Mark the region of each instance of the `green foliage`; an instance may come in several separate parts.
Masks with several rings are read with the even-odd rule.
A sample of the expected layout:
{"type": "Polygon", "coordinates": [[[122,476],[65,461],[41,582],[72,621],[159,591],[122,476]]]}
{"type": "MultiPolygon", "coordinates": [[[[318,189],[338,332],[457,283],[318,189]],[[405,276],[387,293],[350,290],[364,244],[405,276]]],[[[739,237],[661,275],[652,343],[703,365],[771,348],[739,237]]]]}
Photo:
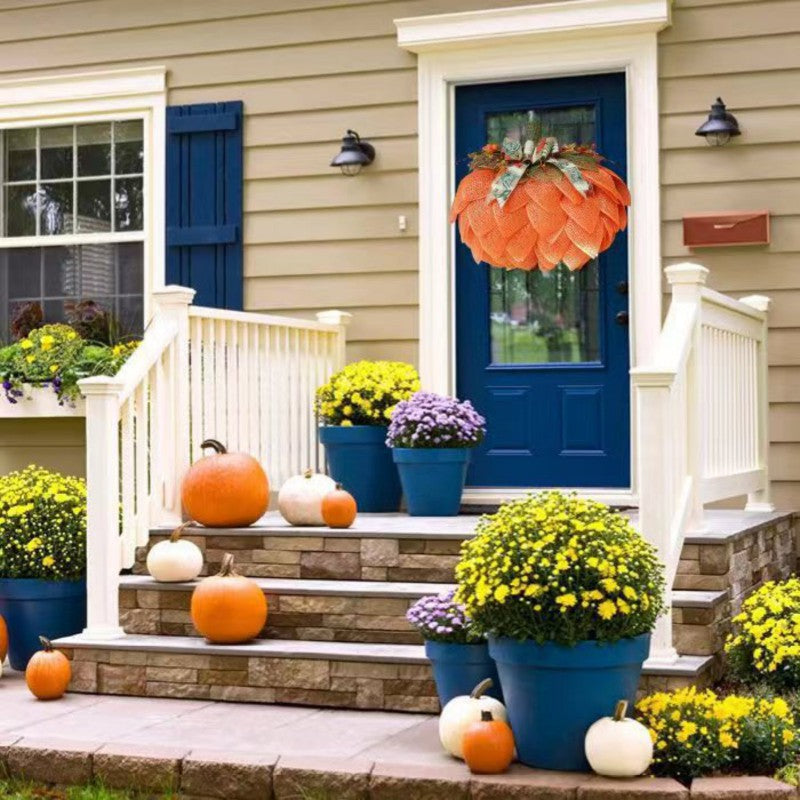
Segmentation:
{"type": "Polygon", "coordinates": [[[600,503],[553,491],[545,492],[502,505],[496,514],[481,518],[474,537],[464,542],[456,574],[459,585],[456,601],[464,604],[479,633],[543,642],[553,641],[570,646],[585,640],[613,641],[650,632],[663,608],[664,572],[654,548],[619,514],[600,503]]]}
{"type": "MultiPolygon", "coordinates": [[[[9,778],[4,779],[0,778],[0,799],[5,800],[143,800],[144,796],[130,792],[109,789],[98,783],[81,786],[58,787],[52,786],[46,786],[9,778]]],[[[170,794],[161,795],[160,800],[167,800],[174,796],[170,794]]],[[[157,800],[151,796],[150,800],[157,800]]]]}
{"type": "Polygon", "coordinates": [[[66,476],[35,466],[30,466],[20,472],[13,472],[0,478],[0,578],[36,578],[48,580],[77,580],[84,575],[86,560],[86,485],[83,479],[66,476]]]}

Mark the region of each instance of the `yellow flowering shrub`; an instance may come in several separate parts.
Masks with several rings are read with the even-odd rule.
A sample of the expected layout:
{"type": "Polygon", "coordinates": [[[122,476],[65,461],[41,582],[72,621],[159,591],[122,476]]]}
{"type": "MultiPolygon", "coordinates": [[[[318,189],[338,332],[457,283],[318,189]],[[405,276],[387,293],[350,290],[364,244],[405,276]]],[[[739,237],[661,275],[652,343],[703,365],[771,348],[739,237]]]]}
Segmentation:
{"type": "Polygon", "coordinates": [[[35,466],[30,466],[23,470],[0,477],[0,578],[36,578],[54,580],[71,580],[83,577],[86,561],[86,485],[83,479],[67,476],[35,466]]]}
{"type": "Polygon", "coordinates": [[[725,648],[731,670],[737,677],[746,682],[762,681],[777,688],[800,688],[800,579],[794,577],[781,582],[768,582],[750,595],[742,605],[741,611],[733,620],[735,627],[734,632],[728,637],[725,648]]]}
{"type": "Polygon", "coordinates": [[[381,361],[360,361],[348,365],[331,377],[329,381],[317,389],[315,407],[320,420],[328,425],[343,426],[359,425],[388,426],[393,409],[400,401],[407,400],[420,388],[419,375],[413,366],[404,362],[381,361]]]}
{"type": "Polygon", "coordinates": [[[796,758],[800,741],[797,736],[794,717],[787,703],[781,698],[770,699],[732,695],[721,697],[710,690],[698,691],[694,686],[672,692],[653,693],[638,702],[637,710],[641,720],[648,728],[654,744],[654,760],[650,770],[656,775],[673,777],[686,783],[693,778],[724,770],[739,771],[755,774],[769,774],[796,758]]]}
{"type": "Polygon", "coordinates": [[[478,628],[485,634],[569,645],[586,640],[613,641],[650,632],[663,607],[664,572],[655,549],[633,528],[624,516],[599,503],[554,491],[503,504],[496,513],[480,518],[474,538],[464,541],[456,571],[458,585],[457,601],[463,603],[478,628]]]}

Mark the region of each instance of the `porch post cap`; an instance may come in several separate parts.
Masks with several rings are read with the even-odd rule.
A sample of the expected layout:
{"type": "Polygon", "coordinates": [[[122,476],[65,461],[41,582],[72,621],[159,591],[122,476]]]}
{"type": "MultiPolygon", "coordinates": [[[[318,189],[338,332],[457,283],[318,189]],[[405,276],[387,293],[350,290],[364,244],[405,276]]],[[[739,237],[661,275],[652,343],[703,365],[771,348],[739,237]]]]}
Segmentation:
{"type": "Polygon", "coordinates": [[[101,376],[94,376],[78,380],[78,385],[81,392],[84,396],[114,395],[118,394],[124,387],[125,383],[117,377],[101,376]]]}
{"type": "Polygon", "coordinates": [[[761,295],[752,295],[740,298],[740,302],[762,312],[767,312],[771,303],[771,298],[761,295]]]}
{"type": "Polygon", "coordinates": [[[670,285],[683,284],[705,284],[709,270],[702,265],[688,262],[667,266],[664,271],[670,285]]]}
{"type": "Polygon", "coordinates": [[[351,313],[334,309],[317,312],[316,316],[319,323],[347,326],[351,321],[353,316],[351,313]]]}
{"type": "Polygon", "coordinates": [[[153,291],[153,298],[156,304],[160,306],[173,305],[191,305],[196,294],[194,289],[177,285],[169,285],[153,291]]]}

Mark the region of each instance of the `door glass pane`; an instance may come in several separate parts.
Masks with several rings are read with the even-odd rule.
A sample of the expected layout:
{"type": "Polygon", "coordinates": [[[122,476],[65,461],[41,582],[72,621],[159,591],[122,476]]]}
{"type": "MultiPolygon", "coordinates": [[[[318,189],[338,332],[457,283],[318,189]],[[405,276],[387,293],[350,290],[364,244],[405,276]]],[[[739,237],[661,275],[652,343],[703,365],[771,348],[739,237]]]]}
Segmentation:
{"type": "MultiPolygon", "coordinates": [[[[595,362],[601,359],[600,344],[601,319],[598,263],[595,259],[578,272],[570,272],[563,264],[550,271],[489,269],[491,355],[493,364],[523,364],[595,362]]],[[[487,114],[487,141],[501,144],[505,137],[525,140],[533,126],[540,128],[542,136],[554,136],[562,143],[592,144],[595,139],[595,107],[590,105],[554,108],[540,108],[487,114]]]]}

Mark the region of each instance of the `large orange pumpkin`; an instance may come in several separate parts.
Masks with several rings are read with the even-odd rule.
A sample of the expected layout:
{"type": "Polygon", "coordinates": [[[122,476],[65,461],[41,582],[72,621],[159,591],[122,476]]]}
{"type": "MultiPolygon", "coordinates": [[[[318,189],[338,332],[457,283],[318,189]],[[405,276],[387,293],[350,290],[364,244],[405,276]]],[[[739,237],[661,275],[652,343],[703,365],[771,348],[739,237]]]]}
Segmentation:
{"type": "Polygon", "coordinates": [[[207,527],[245,527],[254,523],[267,511],[269,503],[269,485],[266,473],[256,459],[249,455],[241,453],[228,453],[223,445],[216,440],[208,439],[201,444],[202,448],[212,448],[215,453],[201,459],[191,466],[182,482],[181,492],[184,509],[189,517],[207,527]]]}
{"type": "Polygon", "coordinates": [[[557,167],[545,163],[531,169],[510,194],[504,206],[493,200],[487,201],[494,180],[502,169],[475,168],[460,181],[451,210],[451,221],[458,220],[461,239],[469,247],[476,262],[484,262],[497,267],[531,270],[537,267],[548,272],[562,262],[571,270],[578,270],[610,246],[618,232],[625,229],[627,222],[626,206],[630,205],[630,194],[623,180],[613,172],[598,163],[583,166],[579,173],[591,186],[584,196],[557,167]]]}
{"type": "Polygon", "coordinates": [[[4,663],[8,650],[8,630],[4,618],[0,615],[0,664],[4,663]]]}
{"type": "Polygon", "coordinates": [[[71,679],[71,669],[70,662],[64,654],[53,649],[51,642],[41,635],[39,638],[43,649],[35,653],[30,659],[26,668],[25,676],[27,685],[32,694],[41,700],[51,700],[60,698],[65,694],[71,679]]]}
{"type": "Polygon", "coordinates": [[[243,643],[256,637],[266,624],[268,607],[265,595],[254,581],[237,573],[234,568],[232,554],[225,554],[218,575],[206,577],[194,590],[191,600],[191,618],[197,631],[212,643],[225,644],[243,643]]]}

